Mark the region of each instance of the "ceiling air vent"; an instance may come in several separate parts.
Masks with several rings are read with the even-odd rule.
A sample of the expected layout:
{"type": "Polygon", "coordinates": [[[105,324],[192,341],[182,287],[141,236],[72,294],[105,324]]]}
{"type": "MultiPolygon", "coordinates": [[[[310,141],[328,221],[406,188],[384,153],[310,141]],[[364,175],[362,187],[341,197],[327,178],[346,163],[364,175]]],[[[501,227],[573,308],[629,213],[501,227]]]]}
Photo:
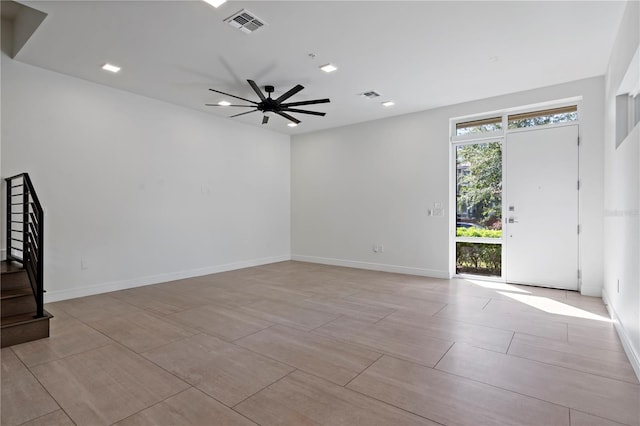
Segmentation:
{"type": "Polygon", "coordinates": [[[264,21],[245,9],[242,9],[223,21],[229,24],[233,27],[238,29],[245,33],[249,34],[257,30],[267,24],[264,21]]]}
{"type": "Polygon", "coordinates": [[[372,90],[359,94],[369,99],[373,99],[382,96],[377,92],[372,90]]]}

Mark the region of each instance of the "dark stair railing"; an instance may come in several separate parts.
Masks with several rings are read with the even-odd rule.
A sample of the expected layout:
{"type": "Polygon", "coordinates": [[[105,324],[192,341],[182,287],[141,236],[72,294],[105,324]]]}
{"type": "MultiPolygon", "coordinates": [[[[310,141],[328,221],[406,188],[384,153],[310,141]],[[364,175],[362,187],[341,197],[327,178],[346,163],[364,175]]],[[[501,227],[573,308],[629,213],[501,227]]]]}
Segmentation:
{"type": "Polygon", "coordinates": [[[35,318],[44,317],[44,289],[43,264],[44,245],[43,241],[44,233],[44,212],[39,201],[28,173],[22,173],[5,179],[7,191],[6,244],[7,251],[6,256],[7,260],[21,263],[26,271],[36,300],[37,309],[35,318]]]}

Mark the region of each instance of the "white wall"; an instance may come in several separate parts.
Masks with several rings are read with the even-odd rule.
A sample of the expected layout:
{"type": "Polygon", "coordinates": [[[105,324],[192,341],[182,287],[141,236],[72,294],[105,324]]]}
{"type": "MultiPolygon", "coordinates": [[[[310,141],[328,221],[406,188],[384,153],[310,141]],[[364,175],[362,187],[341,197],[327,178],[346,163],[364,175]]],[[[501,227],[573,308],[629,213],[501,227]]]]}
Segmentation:
{"type": "Polygon", "coordinates": [[[29,172],[46,212],[45,231],[45,283],[50,301],[286,259],[290,258],[290,137],[81,80],[17,62],[3,55],[2,60],[2,178],[22,172],[29,172]],[[86,262],[87,269],[81,270],[81,259],[86,262]]]}
{"type": "Polygon", "coordinates": [[[429,217],[426,212],[438,201],[448,208],[450,196],[449,191],[449,118],[505,109],[582,95],[581,124],[580,178],[582,183],[580,211],[582,230],[580,250],[584,294],[600,295],[602,287],[602,221],[603,175],[602,149],[603,139],[603,78],[598,77],[585,80],[407,115],[299,136],[292,137],[292,255],[294,259],[443,277],[449,277],[449,212],[443,217],[429,217]],[[383,243],[384,253],[373,253],[373,243],[383,243]]]}
{"type": "Polygon", "coordinates": [[[603,297],[613,317],[618,320],[618,331],[630,359],[640,378],[640,170],[640,126],[636,126],[632,133],[616,148],[616,104],[615,97],[633,56],[640,46],[640,3],[631,1],[628,5],[613,49],[606,77],[606,87],[605,104],[606,111],[604,156],[605,160],[605,197],[604,202],[605,216],[604,220],[605,234],[605,268],[603,297]]]}

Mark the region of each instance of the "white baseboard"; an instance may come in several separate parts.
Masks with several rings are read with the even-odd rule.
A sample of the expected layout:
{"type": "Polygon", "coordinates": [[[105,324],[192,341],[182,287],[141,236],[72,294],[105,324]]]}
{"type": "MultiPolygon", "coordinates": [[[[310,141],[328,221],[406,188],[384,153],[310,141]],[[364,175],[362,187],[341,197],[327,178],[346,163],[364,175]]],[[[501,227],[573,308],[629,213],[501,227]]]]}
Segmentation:
{"type": "Polygon", "coordinates": [[[323,264],[328,265],[349,267],[353,268],[387,272],[421,276],[437,278],[448,279],[450,278],[448,271],[442,271],[411,267],[384,264],[349,260],[300,255],[292,255],[291,259],[295,261],[323,264]]]}
{"type": "Polygon", "coordinates": [[[234,270],[291,260],[291,255],[284,255],[279,256],[255,259],[191,270],[162,274],[119,281],[109,282],[91,286],[71,289],[47,291],[45,294],[45,303],[49,303],[115,291],[155,284],[207,275],[234,270]]]}
{"type": "Polygon", "coordinates": [[[584,296],[595,297],[602,297],[602,294],[603,290],[601,286],[594,287],[592,286],[587,286],[583,284],[580,288],[580,294],[584,296]]]}
{"type": "Polygon", "coordinates": [[[610,302],[610,300],[605,290],[603,288],[602,295],[602,299],[614,323],[615,328],[620,339],[626,354],[635,373],[640,381],[640,357],[637,351],[633,346],[629,337],[624,328],[624,326],[621,322],[619,317],[610,302]]]}

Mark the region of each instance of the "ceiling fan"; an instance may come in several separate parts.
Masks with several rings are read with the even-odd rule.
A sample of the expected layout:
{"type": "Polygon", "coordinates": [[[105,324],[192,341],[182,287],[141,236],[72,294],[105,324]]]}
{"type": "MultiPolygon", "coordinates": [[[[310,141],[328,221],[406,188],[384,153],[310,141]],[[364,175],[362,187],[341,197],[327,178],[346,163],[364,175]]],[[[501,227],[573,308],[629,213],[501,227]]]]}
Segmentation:
{"type": "Polygon", "coordinates": [[[267,96],[265,96],[256,83],[252,80],[246,80],[258,96],[261,102],[254,101],[213,89],[209,90],[228,96],[245,101],[252,105],[209,104],[204,104],[207,106],[220,106],[241,107],[254,108],[253,110],[233,115],[230,118],[239,116],[259,111],[265,114],[262,120],[262,124],[267,124],[269,120],[269,116],[265,113],[275,113],[289,120],[297,125],[300,121],[288,113],[297,113],[321,116],[325,116],[327,113],[293,108],[299,106],[326,103],[330,102],[329,98],[295,102],[283,103],[288,99],[305,88],[301,85],[297,85],[276,99],[271,98],[271,95],[274,91],[274,86],[270,85],[263,86],[267,96]]]}

